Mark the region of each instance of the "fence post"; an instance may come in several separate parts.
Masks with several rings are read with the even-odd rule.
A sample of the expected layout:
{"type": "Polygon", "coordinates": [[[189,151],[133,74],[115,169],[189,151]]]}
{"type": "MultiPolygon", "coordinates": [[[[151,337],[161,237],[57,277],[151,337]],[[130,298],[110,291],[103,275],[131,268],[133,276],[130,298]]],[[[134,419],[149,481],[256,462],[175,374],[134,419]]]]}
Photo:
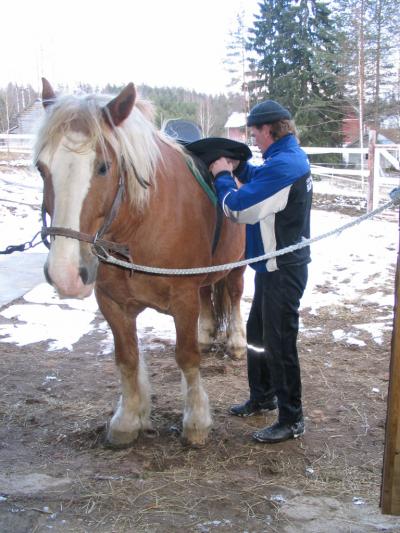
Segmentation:
{"type": "Polygon", "coordinates": [[[395,289],[394,318],[391,347],[391,356],[389,376],[389,384],[387,404],[387,411],[382,481],[381,492],[381,503],[382,514],[400,515],[400,311],[399,307],[400,303],[400,255],[398,250],[395,289]]]}
{"type": "Polygon", "coordinates": [[[374,208],[374,202],[375,204],[374,196],[375,188],[374,182],[377,177],[375,174],[375,156],[376,134],[376,130],[371,129],[369,132],[368,160],[368,167],[369,171],[368,184],[367,207],[367,212],[371,212],[374,208]]]}

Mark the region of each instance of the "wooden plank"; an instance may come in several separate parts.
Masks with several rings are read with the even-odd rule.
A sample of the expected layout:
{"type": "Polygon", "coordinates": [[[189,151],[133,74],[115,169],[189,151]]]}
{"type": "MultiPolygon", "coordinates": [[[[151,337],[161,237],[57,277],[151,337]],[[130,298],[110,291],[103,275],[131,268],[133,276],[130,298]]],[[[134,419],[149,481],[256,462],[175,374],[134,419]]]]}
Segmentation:
{"type": "Polygon", "coordinates": [[[311,164],[312,173],[328,175],[353,176],[362,176],[366,177],[369,175],[369,171],[367,170],[354,169],[336,168],[327,167],[311,164]]]}
{"type": "Polygon", "coordinates": [[[398,159],[388,152],[388,150],[383,148],[377,147],[376,150],[397,170],[400,170],[400,163],[398,159]]]}
{"type": "Polygon", "coordinates": [[[333,154],[331,153],[346,154],[368,154],[368,148],[348,148],[332,147],[334,148],[326,147],[302,147],[304,151],[308,154],[324,154],[328,153],[333,154]]]}
{"type": "Polygon", "coordinates": [[[28,149],[10,148],[0,146],[0,153],[11,153],[24,154],[28,154],[32,155],[32,149],[28,149]]]}
{"type": "Polygon", "coordinates": [[[369,133],[368,159],[368,168],[369,172],[368,181],[367,206],[367,212],[371,212],[373,210],[374,202],[374,181],[375,177],[374,174],[376,169],[375,164],[375,156],[376,134],[376,130],[370,130],[369,133]]]}
{"type": "Polygon", "coordinates": [[[392,337],[388,398],[384,455],[381,494],[381,508],[383,514],[400,515],[400,312],[399,308],[400,300],[400,258],[398,250],[395,289],[394,322],[392,337]]]}
{"type": "Polygon", "coordinates": [[[30,140],[33,142],[35,138],[35,135],[31,134],[0,134],[0,139],[4,139],[13,141],[14,140],[30,140]]]}

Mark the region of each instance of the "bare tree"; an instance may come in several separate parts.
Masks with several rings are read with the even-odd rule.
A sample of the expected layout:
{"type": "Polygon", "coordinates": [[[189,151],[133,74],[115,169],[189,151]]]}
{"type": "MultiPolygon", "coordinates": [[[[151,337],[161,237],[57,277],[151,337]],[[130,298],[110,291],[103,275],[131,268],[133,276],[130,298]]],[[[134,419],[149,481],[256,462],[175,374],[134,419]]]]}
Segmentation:
{"type": "Polygon", "coordinates": [[[214,123],[212,109],[211,97],[207,97],[201,101],[199,106],[198,113],[198,121],[201,127],[204,136],[209,137],[211,133],[214,123]]]}
{"type": "Polygon", "coordinates": [[[230,40],[227,46],[227,51],[226,58],[224,62],[225,67],[228,73],[231,77],[229,87],[239,92],[243,95],[243,111],[248,114],[249,110],[249,98],[247,78],[247,74],[249,70],[249,64],[247,56],[247,29],[244,22],[244,13],[243,11],[237,14],[236,23],[236,28],[229,32],[230,40]]]}

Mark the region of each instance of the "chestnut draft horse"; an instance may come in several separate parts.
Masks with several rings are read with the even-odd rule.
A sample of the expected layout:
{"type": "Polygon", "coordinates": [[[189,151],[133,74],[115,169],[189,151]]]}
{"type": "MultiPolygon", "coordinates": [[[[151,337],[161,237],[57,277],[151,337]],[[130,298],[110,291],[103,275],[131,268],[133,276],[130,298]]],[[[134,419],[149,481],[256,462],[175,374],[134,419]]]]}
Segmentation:
{"type": "Polygon", "coordinates": [[[243,268],[220,272],[186,276],[149,274],[122,268],[99,260],[94,243],[103,237],[110,243],[114,253],[125,247],[129,250],[128,257],[137,264],[166,268],[192,268],[234,262],[244,257],[244,234],[242,228],[223,217],[219,242],[213,253],[212,246],[217,217],[215,207],[194,177],[188,165],[190,157],[180,145],[169,139],[154,127],[151,102],[137,101],[134,84],[128,84],[119,95],[107,103],[96,95],[57,97],[48,81],[43,79],[43,99],[46,115],[37,139],[35,161],[44,181],[44,209],[51,217],[51,226],[43,229],[52,240],[45,268],[45,279],[55,287],[61,297],[85,298],[94,288],[99,307],[110,326],[114,337],[116,363],[120,370],[122,394],[108,427],[106,439],[109,445],[117,447],[127,446],[136,439],[140,430],[150,429],[150,391],[144,364],[140,360],[137,341],[136,318],[147,306],[173,316],[176,330],[176,361],[182,373],[184,404],[182,437],[190,444],[203,444],[207,438],[211,422],[208,398],[200,379],[200,345],[210,345],[214,334],[214,313],[210,302],[211,286],[224,277],[231,302],[227,325],[227,348],[232,357],[242,357],[246,347],[245,334],[239,306],[243,288],[243,268]]]}

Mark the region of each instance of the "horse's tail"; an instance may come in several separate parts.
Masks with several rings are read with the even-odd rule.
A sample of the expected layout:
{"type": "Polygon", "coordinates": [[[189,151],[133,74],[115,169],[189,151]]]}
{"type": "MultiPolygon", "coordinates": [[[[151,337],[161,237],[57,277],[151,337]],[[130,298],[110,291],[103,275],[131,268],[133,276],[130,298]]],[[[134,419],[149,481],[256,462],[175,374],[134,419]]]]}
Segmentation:
{"type": "Polygon", "coordinates": [[[228,290],[227,285],[227,281],[226,276],[213,285],[212,290],[212,297],[215,316],[215,321],[217,332],[219,332],[226,328],[229,317],[231,313],[231,299],[228,290]]]}

